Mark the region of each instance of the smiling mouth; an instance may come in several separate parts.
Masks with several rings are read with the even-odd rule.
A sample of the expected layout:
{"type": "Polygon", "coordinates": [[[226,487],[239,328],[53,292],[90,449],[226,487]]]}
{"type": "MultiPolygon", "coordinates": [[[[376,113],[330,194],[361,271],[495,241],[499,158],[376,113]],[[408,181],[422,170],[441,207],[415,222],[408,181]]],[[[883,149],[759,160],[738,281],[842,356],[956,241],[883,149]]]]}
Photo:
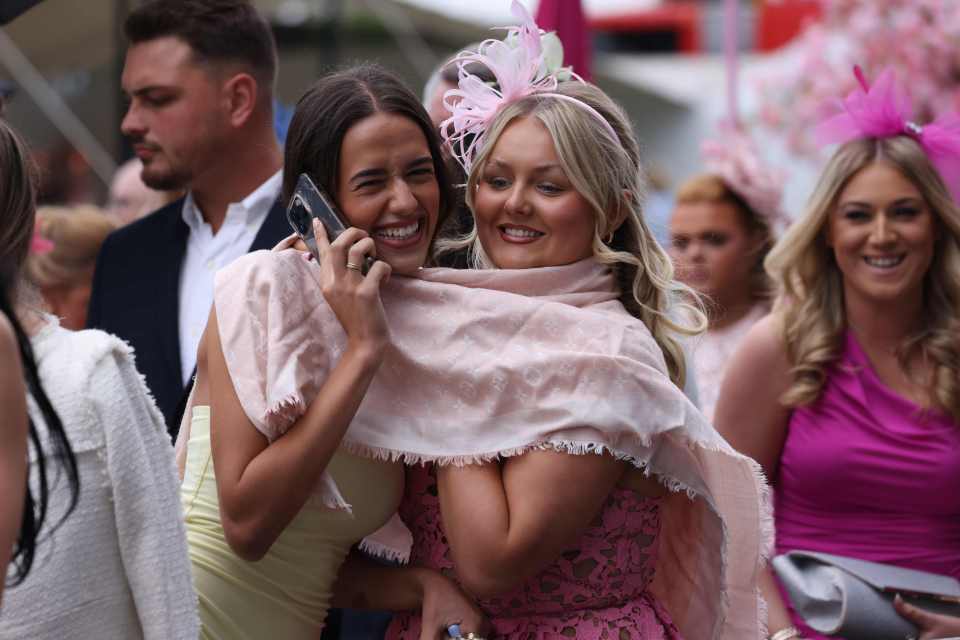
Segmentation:
{"type": "Polygon", "coordinates": [[[527,227],[506,224],[497,226],[502,238],[508,242],[523,244],[533,242],[547,234],[527,227]]]}
{"type": "Polygon", "coordinates": [[[868,266],[881,269],[891,269],[900,265],[905,258],[905,254],[901,254],[897,256],[864,256],[863,259],[868,266]]]}
{"type": "Polygon", "coordinates": [[[393,248],[404,248],[419,243],[423,233],[425,219],[422,217],[413,222],[385,226],[374,229],[371,235],[377,241],[393,248]]]}

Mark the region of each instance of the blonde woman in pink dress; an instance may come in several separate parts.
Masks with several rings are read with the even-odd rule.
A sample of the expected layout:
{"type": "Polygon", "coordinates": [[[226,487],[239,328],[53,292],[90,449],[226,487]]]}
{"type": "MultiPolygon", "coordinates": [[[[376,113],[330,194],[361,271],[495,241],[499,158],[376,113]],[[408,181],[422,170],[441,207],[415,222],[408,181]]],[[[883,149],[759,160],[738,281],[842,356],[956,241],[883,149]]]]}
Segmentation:
{"type": "MultiPolygon", "coordinates": [[[[960,578],[960,371],[960,212],[958,208],[960,147],[955,114],[949,127],[911,123],[889,72],[846,98],[844,111],[822,125],[819,133],[841,144],[825,167],[804,214],[789,228],[766,261],[779,289],[773,313],[753,328],[730,364],[717,408],[716,426],[734,446],[760,463],[775,487],[777,553],[806,549],[960,578]]],[[[803,624],[769,573],[764,579],[771,637],[780,640],[824,638],[803,624]]],[[[953,635],[958,621],[902,606],[899,611],[919,627],[916,637],[926,640],[953,635]]]]}
{"type": "MultiPolygon", "coordinates": [[[[297,251],[253,252],[217,274],[216,328],[228,377],[245,419],[287,428],[324,395],[321,385],[344,360],[350,333],[323,296],[302,294],[332,268],[373,293],[385,333],[383,356],[337,436],[340,450],[349,455],[410,464],[402,508],[414,540],[399,526],[364,539],[366,547],[412,559],[414,567],[443,572],[480,599],[500,638],[563,636],[756,640],[764,624],[756,579],[766,549],[768,510],[758,465],[731,449],[682,393],[683,359],[675,332],[691,331],[670,321],[672,308],[686,289],[672,279],[669,259],[653,240],[641,216],[642,176],[638,147],[623,112],[595,87],[539,73],[544,57],[535,25],[527,21],[504,42],[490,41],[480,51],[498,51],[501,71],[530,74],[513,83],[500,74],[499,85],[510,92],[509,105],[484,100],[490,111],[457,132],[488,136],[489,144],[479,144],[466,195],[478,219],[479,261],[490,269],[413,269],[382,282],[362,273],[360,241],[349,251],[321,251],[319,268],[297,251]],[[437,497],[428,485],[437,468],[437,497]]],[[[430,609],[424,598],[422,616],[399,617],[390,634],[405,638],[484,637],[478,617],[430,609]]],[[[335,468],[323,473],[321,458],[307,454],[303,460],[317,475],[308,499],[344,521],[366,505],[335,468]]],[[[354,605],[374,602],[346,562],[336,591],[354,605]],[[344,572],[354,587],[343,593],[344,572]]],[[[375,588],[389,578],[369,569],[366,582],[375,588]]],[[[492,88],[465,79],[462,85],[482,93],[492,88]]],[[[477,104],[475,95],[458,103],[460,109],[477,104]]],[[[362,490],[383,491],[368,480],[362,490]]]]}
{"type": "MultiPolygon", "coordinates": [[[[466,591],[476,596],[500,638],[519,639],[574,637],[586,640],[609,638],[656,640],[709,637],[757,637],[744,629],[681,631],[665,598],[654,586],[655,575],[668,584],[674,576],[658,560],[667,487],[656,477],[597,447],[596,455],[569,455],[577,449],[532,451],[482,464],[461,467],[420,465],[408,468],[406,493],[399,512],[414,535],[411,562],[453,575],[466,591]]],[[[475,216],[475,229],[465,238],[449,243],[448,250],[470,246],[476,268],[536,270],[592,263],[608,267],[606,285],[616,298],[609,303],[627,311],[649,331],[666,364],[661,373],[679,387],[684,383],[684,361],[675,336],[696,331],[672,324],[667,313],[672,297],[684,288],[673,280],[669,259],[654,240],[641,215],[642,173],[638,146],[624,112],[596,87],[574,80],[504,105],[485,126],[468,132],[483,139],[464,153],[468,140],[454,138],[453,145],[468,169],[467,202],[475,216]]],[[[393,640],[411,640],[423,633],[417,613],[396,616],[386,636],[393,640]]],[[[674,604],[697,598],[676,584],[666,591],[674,604]]],[[[510,82],[494,70],[505,94],[510,82]]],[[[615,404],[617,389],[611,387],[611,404],[615,404]]],[[[464,109],[465,97],[453,110],[464,109]]],[[[538,376],[535,364],[528,375],[538,376]]]]}

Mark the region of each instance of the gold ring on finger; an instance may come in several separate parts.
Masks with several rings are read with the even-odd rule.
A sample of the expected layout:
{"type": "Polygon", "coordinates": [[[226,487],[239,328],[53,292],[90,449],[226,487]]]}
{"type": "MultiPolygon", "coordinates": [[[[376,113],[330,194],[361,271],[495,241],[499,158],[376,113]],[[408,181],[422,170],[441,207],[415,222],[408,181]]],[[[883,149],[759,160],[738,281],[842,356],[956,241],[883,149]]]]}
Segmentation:
{"type": "Polygon", "coordinates": [[[354,270],[358,272],[362,272],[362,266],[352,262],[347,261],[346,265],[346,269],[354,270]]]}

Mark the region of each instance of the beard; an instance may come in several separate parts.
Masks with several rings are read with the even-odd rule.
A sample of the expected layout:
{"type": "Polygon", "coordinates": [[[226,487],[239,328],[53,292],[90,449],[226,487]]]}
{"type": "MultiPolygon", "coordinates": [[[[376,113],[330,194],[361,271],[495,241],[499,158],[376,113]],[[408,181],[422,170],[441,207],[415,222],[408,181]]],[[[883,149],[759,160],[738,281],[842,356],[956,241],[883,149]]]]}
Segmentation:
{"type": "Polygon", "coordinates": [[[163,168],[154,166],[144,165],[141,174],[141,179],[145,185],[152,189],[160,191],[174,191],[188,189],[193,178],[193,172],[185,167],[167,167],[163,168]]]}

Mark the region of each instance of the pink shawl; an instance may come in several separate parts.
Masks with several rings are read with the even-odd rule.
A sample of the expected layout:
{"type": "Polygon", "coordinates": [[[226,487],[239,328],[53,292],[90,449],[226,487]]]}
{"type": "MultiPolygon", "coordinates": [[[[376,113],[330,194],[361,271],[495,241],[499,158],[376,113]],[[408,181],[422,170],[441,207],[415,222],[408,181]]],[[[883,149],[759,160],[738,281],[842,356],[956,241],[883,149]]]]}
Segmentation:
{"type": "MultiPolygon", "coordinates": [[[[592,258],[569,266],[526,270],[473,270],[423,269],[416,279],[394,276],[381,291],[393,343],[341,445],[356,454],[411,463],[468,464],[546,447],[574,454],[609,452],[658,477],[672,492],[665,502],[655,591],[687,638],[744,640],[762,637],[765,625],[757,580],[768,550],[771,527],[766,485],[756,463],[735,452],[668,378],[662,353],[644,324],[628,314],[617,299],[612,273],[592,258]]],[[[307,408],[345,346],[345,334],[314,283],[317,269],[295,250],[250,253],[216,275],[215,300],[221,340],[231,377],[247,417],[271,441],[281,436],[307,408]]],[[[327,476],[318,488],[328,506],[349,509],[327,476]]],[[[373,543],[389,548],[395,536],[386,534],[373,543]]]]}

